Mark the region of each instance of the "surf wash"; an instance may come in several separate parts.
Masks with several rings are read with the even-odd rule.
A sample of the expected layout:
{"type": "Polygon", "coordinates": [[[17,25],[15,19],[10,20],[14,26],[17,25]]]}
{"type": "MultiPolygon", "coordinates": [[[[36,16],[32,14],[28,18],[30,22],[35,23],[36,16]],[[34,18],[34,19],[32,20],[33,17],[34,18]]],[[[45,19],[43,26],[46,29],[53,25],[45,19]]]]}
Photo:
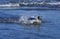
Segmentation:
{"type": "Polygon", "coordinates": [[[10,3],[6,4],[0,4],[0,7],[15,7],[19,6],[19,3],[14,3],[16,4],[10,3]]]}

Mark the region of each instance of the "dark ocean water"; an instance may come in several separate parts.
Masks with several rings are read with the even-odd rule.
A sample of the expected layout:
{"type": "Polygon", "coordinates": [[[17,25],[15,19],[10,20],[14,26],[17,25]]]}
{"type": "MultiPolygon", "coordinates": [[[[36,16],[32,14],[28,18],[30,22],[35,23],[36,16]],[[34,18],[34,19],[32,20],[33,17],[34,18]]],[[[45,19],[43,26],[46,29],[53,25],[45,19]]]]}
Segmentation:
{"type": "MultiPolygon", "coordinates": [[[[24,16],[42,16],[42,21],[41,25],[38,26],[34,25],[24,25],[11,23],[0,23],[0,39],[60,39],[60,10],[26,10],[12,9],[0,9],[0,17],[2,13],[3,14],[10,14],[9,16],[12,15],[16,16],[15,15],[19,16],[23,15],[24,16]]],[[[2,16],[3,16],[3,15],[2,14],[2,16]]],[[[6,15],[6,16],[7,16],[8,15],[6,15]]]]}

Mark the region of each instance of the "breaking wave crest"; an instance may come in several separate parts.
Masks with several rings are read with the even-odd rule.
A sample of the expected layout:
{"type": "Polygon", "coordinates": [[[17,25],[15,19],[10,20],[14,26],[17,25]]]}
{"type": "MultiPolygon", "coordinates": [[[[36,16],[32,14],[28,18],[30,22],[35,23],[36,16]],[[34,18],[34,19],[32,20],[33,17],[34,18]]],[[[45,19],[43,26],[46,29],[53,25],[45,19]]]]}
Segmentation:
{"type": "Polygon", "coordinates": [[[20,5],[18,3],[14,4],[11,3],[7,4],[0,4],[0,7],[15,7],[20,5]]]}

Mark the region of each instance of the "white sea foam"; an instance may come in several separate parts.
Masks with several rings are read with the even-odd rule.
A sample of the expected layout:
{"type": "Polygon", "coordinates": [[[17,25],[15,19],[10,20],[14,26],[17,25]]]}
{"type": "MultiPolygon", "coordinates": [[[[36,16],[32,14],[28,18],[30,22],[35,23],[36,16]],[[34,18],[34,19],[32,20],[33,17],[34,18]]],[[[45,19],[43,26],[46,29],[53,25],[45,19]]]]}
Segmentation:
{"type": "Polygon", "coordinates": [[[0,7],[13,7],[20,6],[19,3],[14,4],[10,3],[8,4],[0,4],[0,7]]]}

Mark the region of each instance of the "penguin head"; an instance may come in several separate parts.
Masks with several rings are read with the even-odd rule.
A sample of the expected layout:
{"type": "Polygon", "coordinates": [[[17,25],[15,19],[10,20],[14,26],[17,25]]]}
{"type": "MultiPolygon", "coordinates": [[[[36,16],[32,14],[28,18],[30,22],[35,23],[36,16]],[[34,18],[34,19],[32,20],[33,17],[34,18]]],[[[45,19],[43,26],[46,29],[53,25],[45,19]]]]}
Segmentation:
{"type": "Polygon", "coordinates": [[[37,19],[40,20],[41,20],[40,16],[37,16],[37,19]]]}

